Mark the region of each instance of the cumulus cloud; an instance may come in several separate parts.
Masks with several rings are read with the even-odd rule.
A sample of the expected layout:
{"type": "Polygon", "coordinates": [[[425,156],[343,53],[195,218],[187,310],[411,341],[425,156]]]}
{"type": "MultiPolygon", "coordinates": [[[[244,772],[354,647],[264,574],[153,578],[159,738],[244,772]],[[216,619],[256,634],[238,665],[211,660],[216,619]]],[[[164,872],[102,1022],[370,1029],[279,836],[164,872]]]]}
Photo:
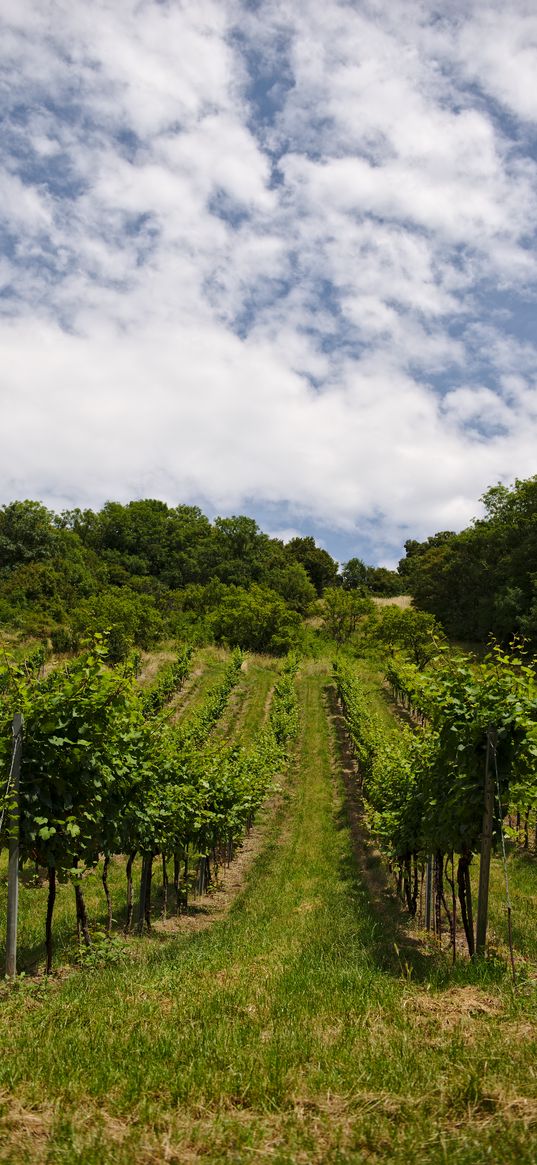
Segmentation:
{"type": "Polygon", "coordinates": [[[535,473],[537,351],[524,323],[536,292],[534,229],[537,207],[534,151],[536,20],[528,3],[516,0],[507,16],[496,2],[454,5],[441,17],[432,3],[359,4],[314,0],[293,7],[276,0],[257,6],[238,0],[203,0],[198,4],[98,0],[97,4],[6,0],[1,79],[6,108],[0,185],[4,255],[0,264],[3,422],[0,438],[3,500],[32,495],[58,506],[145,495],[205,504],[210,511],[271,510],[273,528],[289,531],[316,528],[329,548],[332,529],[352,554],[365,546],[383,560],[392,558],[403,538],[468,523],[489,483],[535,473]]]}

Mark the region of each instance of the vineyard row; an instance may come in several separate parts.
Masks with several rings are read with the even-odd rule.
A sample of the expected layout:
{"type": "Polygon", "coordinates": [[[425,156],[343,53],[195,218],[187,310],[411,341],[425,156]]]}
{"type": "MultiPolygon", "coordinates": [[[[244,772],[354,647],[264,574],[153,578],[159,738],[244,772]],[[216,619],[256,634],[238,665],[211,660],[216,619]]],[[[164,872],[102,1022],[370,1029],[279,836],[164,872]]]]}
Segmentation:
{"type": "MultiPolygon", "coordinates": [[[[139,688],[132,669],[110,668],[106,663],[106,645],[99,638],[75,661],[39,680],[22,669],[12,668],[3,698],[3,720],[0,741],[4,771],[9,769],[12,712],[16,709],[25,717],[17,826],[21,863],[30,862],[47,871],[48,895],[45,929],[48,970],[52,964],[52,924],[57,878],[70,878],[74,884],[78,927],[87,945],[91,940],[83,892],[83,874],[104,856],[104,883],[111,927],[112,907],[107,881],[108,866],[112,855],[125,855],[127,883],[127,931],[133,923],[132,865],[137,854],[142,856],[142,874],[138,907],[139,931],[150,925],[152,868],[155,857],[162,854],[166,878],[166,861],[173,858],[176,895],[185,898],[189,882],[189,860],[199,864],[201,886],[207,875],[209,855],[229,854],[246,831],[275,777],[285,766],[288,746],[296,730],[297,716],[294,682],[296,659],[285,660],[273,692],[268,722],[249,746],[211,742],[209,734],[224,710],[243,663],[243,653],[235,650],[222,678],[194,714],[179,724],[172,723],[165,707],[189,673],[190,653],[187,648],[147,692],[139,688]]],[[[0,840],[5,843],[14,827],[13,793],[8,790],[4,799],[4,823],[0,840]]]]}
{"type": "Polygon", "coordinates": [[[470,954],[484,953],[487,911],[487,887],[480,886],[476,935],[469,868],[475,854],[481,852],[483,869],[484,838],[490,843],[501,837],[504,819],[510,806],[537,805],[537,682],[534,668],[521,656],[507,655],[497,648],[479,664],[465,657],[440,660],[426,673],[407,663],[392,662],[387,677],[393,693],[409,714],[412,722],[400,725],[400,732],[389,732],[371,709],[363,686],[351,665],[335,664],[337,690],[358,764],[360,785],[369,822],[397,875],[398,885],[411,915],[415,915],[426,861],[434,865],[435,913],[439,933],[443,912],[447,917],[455,951],[457,902],[470,954]]]}

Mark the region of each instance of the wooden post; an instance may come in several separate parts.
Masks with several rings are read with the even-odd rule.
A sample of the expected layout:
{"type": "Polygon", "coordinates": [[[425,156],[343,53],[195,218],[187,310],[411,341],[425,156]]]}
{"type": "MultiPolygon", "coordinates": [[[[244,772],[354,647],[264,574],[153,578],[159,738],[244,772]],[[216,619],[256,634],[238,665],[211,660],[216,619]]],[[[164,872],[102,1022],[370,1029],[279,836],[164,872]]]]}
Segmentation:
{"type": "Polygon", "coordinates": [[[7,911],[6,972],[6,978],[14,978],[16,974],[17,933],[18,911],[18,878],[20,834],[19,823],[19,790],[22,750],[23,716],[15,713],[13,720],[12,731],[13,740],[11,764],[9,778],[8,810],[9,826],[8,892],[7,911]]]}
{"type": "Polygon", "coordinates": [[[490,728],[487,733],[482,834],[481,839],[479,886],[476,934],[476,956],[485,955],[488,912],[488,904],[494,809],[494,794],[495,784],[492,760],[496,748],[497,734],[495,730],[490,728]]]}
{"type": "Polygon", "coordinates": [[[143,935],[145,917],[146,911],[148,872],[148,866],[149,862],[147,853],[142,853],[142,865],[140,877],[140,887],[138,911],[137,926],[137,934],[143,935]]]}
{"type": "Polygon", "coordinates": [[[432,910],[433,886],[433,859],[431,855],[427,858],[425,878],[425,926],[427,930],[431,930],[432,910]]]}

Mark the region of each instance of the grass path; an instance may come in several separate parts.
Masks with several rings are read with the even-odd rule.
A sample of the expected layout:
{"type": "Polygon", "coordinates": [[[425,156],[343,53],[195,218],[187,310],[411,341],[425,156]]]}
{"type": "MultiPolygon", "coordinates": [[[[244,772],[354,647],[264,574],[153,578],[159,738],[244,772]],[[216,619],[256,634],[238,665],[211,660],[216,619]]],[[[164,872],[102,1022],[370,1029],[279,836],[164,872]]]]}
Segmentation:
{"type": "Polygon", "coordinates": [[[197,711],[212,688],[216,687],[222,679],[231,654],[224,649],[213,647],[205,647],[197,650],[192,658],[190,671],[179,692],[175,695],[167,706],[172,719],[176,722],[187,719],[197,711]]]}
{"type": "Polygon", "coordinates": [[[487,983],[478,982],[479,969],[461,967],[456,980],[421,961],[413,982],[405,948],[394,965],[377,954],[393,945],[390,921],[372,908],[366,880],[358,877],[341,789],[334,773],[335,742],[326,706],[327,665],[321,662],[306,664],[299,681],[302,727],[291,784],[277,813],[266,820],[264,844],[245,890],[224,919],[201,933],[146,944],[144,956],[131,965],[75,975],[38,993],[22,990],[7,997],[0,1026],[1,1161],[14,1165],[116,1165],[204,1162],[214,1165],[259,1161],[287,1165],[359,1165],[363,1162],[423,1163],[533,1163],[537,1156],[537,1092],[534,997],[512,1001],[501,973],[489,968],[487,983]]]}
{"type": "Polygon", "coordinates": [[[233,740],[249,742],[265,724],[273,688],[279,672],[278,662],[273,657],[251,654],[247,654],[237,685],[231,694],[228,707],[215,728],[212,738],[228,742],[233,740]]]}

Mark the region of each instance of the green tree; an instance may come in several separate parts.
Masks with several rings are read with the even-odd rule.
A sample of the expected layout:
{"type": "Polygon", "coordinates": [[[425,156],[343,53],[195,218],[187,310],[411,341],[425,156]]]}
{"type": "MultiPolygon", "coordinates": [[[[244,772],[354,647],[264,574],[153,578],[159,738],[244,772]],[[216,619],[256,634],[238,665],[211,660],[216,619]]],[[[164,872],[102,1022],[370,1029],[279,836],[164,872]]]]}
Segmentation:
{"type": "Polygon", "coordinates": [[[261,580],[269,553],[269,537],[262,533],[254,519],[246,516],[233,516],[228,518],[217,517],[214,523],[213,542],[213,573],[224,583],[247,587],[252,582],[261,580]]]}
{"type": "Polygon", "coordinates": [[[296,562],[285,562],[281,565],[277,565],[268,571],[263,581],[283,598],[289,607],[302,614],[306,614],[310,609],[317,596],[315,588],[311,582],[302,563],[296,562]]]}
{"type": "Polygon", "coordinates": [[[57,546],[58,536],[53,524],[53,514],[37,501],[26,500],[13,502],[0,508],[0,569],[4,574],[24,564],[46,561],[52,557],[57,546]]]}
{"type": "Polygon", "coordinates": [[[362,595],[356,591],[351,591],[338,587],[327,587],[324,592],[323,599],[324,625],[329,634],[336,642],[338,646],[347,641],[355,631],[361,619],[371,613],[374,608],[371,599],[362,595]]]}
{"type": "Polygon", "coordinates": [[[296,646],[300,638],[301,622],[298,614],[290,610],[280,596],[268,588],[255,584],[248,590],[238,587],[230,587],[219,605],[209,617],[216,640],[248,650],[274,654],[284,654],[296,646]]]}
{"type": "Polygon", "coordinates": [[[367,588],[368,567],[361,559],[354,557],[343,565],[342,576],[342,585],[347,590],[358,590],[365,591],[367,588]]]}
{"type": "Polygon", "coordinates": [[[327,551],[317,546],[313,537],[309,536],[303,538],[295,537],[286,546],[287,553],[290,558],[302,563],[319,597],[326,586],[336,585],[338,574],[338,564],[327,551]]]}
{"type": "Polygon", "coordinates": [[[440,619],[450,634],[460,639],[486,640],[491,634],[506,644],[517,633],[528,634],[532,646],[537,646],[537,627],[532,613],[536,599],[535,579],[537,556],[537,476],[524,480],[516,480],[511,487],[501,484],[494,486],[483,495],[484,515],[459,534],[443,531],[420,543],[406,542],[406,557],[399,565],[399,570],[415,600],[415,604],[440,619]]]}
{"type": "Polygon", "coordinates": [[[179,505],[169,512],[166,532],[165,549],[165,562],[162,571],[162,578],[166,585],[173,589],[192,583],[205,581],[212,564],[213,544],[213,531],[208,519],[197,506],[179,505]]]}
{"type": "Polygon", "coordinates": [[[404,610],[393,604],[388,604],[377,611],[371,625],[372,635],[392,652],[396,647],[405,652],[419,668],[423,668],[427,662],[441,651],[445,644],[445,636],[442,628],[432,614],[426,612],[409,609],[404,610]]]}
{"type": "Polygon", "coordinates": [[[99,633],[107,636],[109,658],[116,662],[126,658],[134,646],[147,650],[157,642],[164,629],[164,620],[149,597],[136,594],[126,588],[109,588],[90,598],[81,602],[71,615],[73,629],[78,636],[99,633]]]}
{"type": "Polygon", "coordinates": [[[368,591],[372,594],[385,597],[392,597],[400,594],[404,592],[404,588],[401,578],[397,571],[392,571],[385,567],[373,567],[367,567],[366,584],[368,591]]]}

